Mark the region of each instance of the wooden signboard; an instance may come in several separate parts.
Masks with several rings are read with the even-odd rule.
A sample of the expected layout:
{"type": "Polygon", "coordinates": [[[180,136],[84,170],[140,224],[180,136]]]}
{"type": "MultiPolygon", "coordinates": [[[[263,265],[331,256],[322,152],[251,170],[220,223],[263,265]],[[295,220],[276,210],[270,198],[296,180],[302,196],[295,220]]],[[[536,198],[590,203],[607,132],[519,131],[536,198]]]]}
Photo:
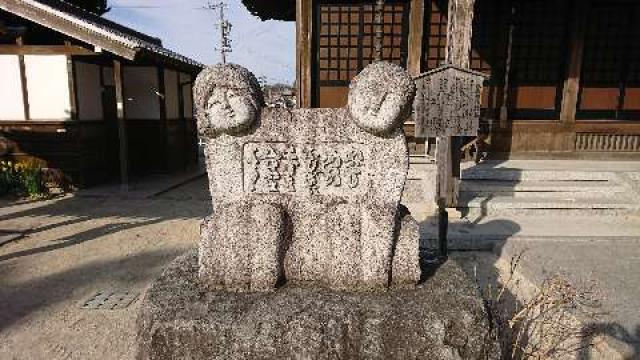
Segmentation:
{"type": "Polygon", "coordinates": [[[481,92],[483,81],[487,76],[482,73],[450,65],[446,65],[415,77],[417,92],[414,102],[415,136],[421,138],[443,136],[476,136],[478,131],[481,103],[481,92]]]}

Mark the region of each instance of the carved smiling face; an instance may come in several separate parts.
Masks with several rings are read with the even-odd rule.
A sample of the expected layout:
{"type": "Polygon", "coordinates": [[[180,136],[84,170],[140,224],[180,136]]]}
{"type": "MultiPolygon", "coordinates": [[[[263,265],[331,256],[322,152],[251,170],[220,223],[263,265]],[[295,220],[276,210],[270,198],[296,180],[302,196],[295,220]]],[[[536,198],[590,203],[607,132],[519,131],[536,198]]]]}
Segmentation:
{"type": "Polygon", "coordinates": [[[415,95],[415,84],[409,75],[399,66],[383,62],[377,62],[368,66],[352,80],[349,93],[348,104],[349,111],[356,122],[360,127],[375,134],[385,134],[400,126],[409,115],[413,99],[415,95]]]}
{"type": "Polygon", "coordinates": [[[220,87],[217,87],[212,90],[207,102],[205,111],[210,127],[231,132],[247,128],[257,119],[257,110],[255,102],[246,90],[220,87]]]}
{"type": "Polygon", "coordinates": [[[244,68],[234,64],[218,64],[202,71],[196,80],[194,90],[199,133],[206,136],[214,136],[219,133],[238,134],[249,128],[256,122],[263,104],[262,92],[254,75],[244,68]]]}

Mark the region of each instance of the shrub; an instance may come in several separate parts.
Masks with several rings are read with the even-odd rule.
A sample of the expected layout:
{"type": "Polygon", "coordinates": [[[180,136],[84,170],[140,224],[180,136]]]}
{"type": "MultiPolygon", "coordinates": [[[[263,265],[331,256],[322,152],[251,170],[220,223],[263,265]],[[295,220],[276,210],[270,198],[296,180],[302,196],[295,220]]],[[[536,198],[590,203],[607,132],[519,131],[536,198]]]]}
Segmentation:
{"type": "Polygon", "coordinates": [[[0,195],[12,194],[20,196],[37,196],[46,194],[46,189],[44,185],[42,168],[41,163],[35,160],[30,160],[22,162],[0,161],[0,195]]]}

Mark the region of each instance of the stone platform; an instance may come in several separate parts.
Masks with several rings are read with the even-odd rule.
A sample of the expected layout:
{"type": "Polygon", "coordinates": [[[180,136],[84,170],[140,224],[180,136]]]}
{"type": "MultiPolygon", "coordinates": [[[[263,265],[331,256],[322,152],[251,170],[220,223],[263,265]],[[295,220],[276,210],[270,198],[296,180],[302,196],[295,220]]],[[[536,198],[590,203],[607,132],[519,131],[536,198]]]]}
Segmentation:
{"type": "Polygon", "coordinates": [[[496,342],[489,340],[489,325],[482,301],[474,285],[455,262],[450,261],[441,266],[435,273],[414,289],[396,289],[375,293],[353,293],[292,286],[287,285],[269,293],[237,293],[207,290],[198,283],[197,252],[194,250],[176,259],[145,294],[138,320],[138,359],[262,359],[285,358],[310,359],[498,359],[500,351],[496,342]]]}

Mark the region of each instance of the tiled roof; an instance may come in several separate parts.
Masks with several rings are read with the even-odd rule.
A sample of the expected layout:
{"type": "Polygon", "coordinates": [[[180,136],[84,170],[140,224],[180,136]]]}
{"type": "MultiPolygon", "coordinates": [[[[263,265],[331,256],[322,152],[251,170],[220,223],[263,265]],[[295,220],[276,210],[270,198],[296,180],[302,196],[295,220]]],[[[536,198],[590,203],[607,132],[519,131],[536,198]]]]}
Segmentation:
{"type": "Polygon", "coordinates": [[[0,9],[4,10],[46,27],[51,28],[66,35],[98,47],[130,60],[134,60],[139,53],[148,53],[157,57],[166,62],[174,62],[196,68],[203,68],[202,64],[194,60],[179,54],[163,47],[160,39],[152,37],[121,25],[91,13],[73,5],[59,0],[0,0],[0,9]]]}

